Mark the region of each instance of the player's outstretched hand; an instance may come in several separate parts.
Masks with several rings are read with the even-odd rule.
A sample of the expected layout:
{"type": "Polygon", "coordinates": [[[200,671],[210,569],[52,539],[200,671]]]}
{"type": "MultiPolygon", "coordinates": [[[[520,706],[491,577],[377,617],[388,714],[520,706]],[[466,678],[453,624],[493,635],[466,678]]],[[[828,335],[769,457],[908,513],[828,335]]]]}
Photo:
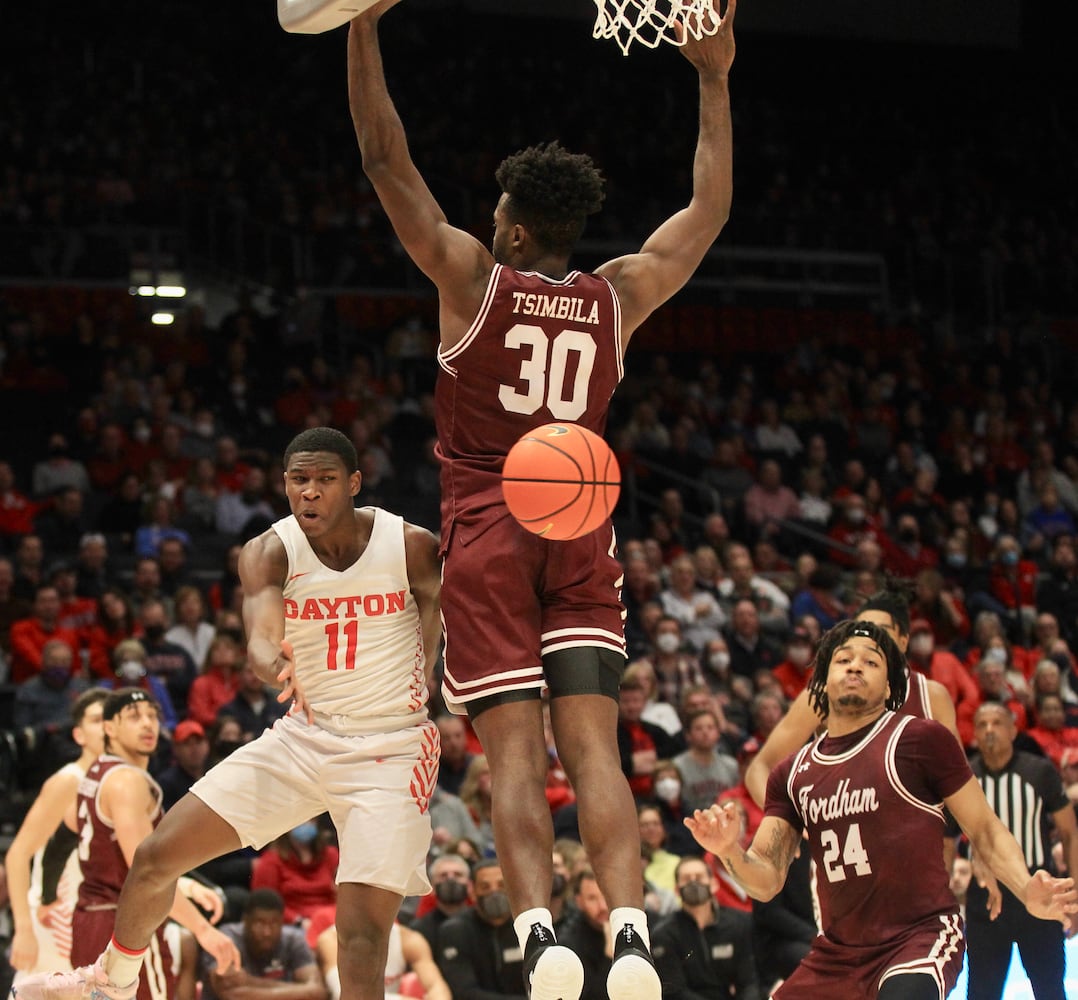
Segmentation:
{"type": "Polygon", "coordinates": [[[712,34],[705,34],[699,39],[694,38],[692,34],[687,32],[683,22],[675,22],[675,28],[679,41],[684,38],[681,50],[684,56],[702,73],[706,70],[717,70],[723,73],[728,73],[734,60],[735,53],[734,22],[736,11],[736,0],[727,0],[725,15],[719,18],[720,0],[712,0],[713,12],[713,23],[717,23],[717,30],[712,34]]]}
{"type": "Polygon", "coordinates": [[[292,702],[289,714],[303,714],[309,724],[313,724],[313,711],[306,701],[295,671],[294,653],[292,645],[286,640],[281,640],[281,652],[277,658],[277,664],[280,668],[277,674],[277,679],[282,685],[282,690],[276,699],[281,703],[292,702]]]}
{"type": "Polygon", "coordinates": [[[1075,925],[1075,914],[1078,914],[1078,891],[1073,878],[1057,878],[1042,870],[1037,870],[1027,884],[1025,904],[1030,915],[1043,919],[1060,921],[1068,932],[1072,932],[1075,925]]]}
{"type": "Polygon", "coordinates": [[[695,810],[693,815],[684,819],[685,824],[699,844],[714,855],[721,857],[737,844],[741,833],[741,817],[734,802],[711,805],[707,810],[695,810]]]}
{"type": "Polygon", "coordinates": [[[237,947],[233,941],[219,930],[207,924],[195,935],[200,946],[216,960],[217,972],[225,973],[234,968],[242,969],[241,957],[237,947]]]}

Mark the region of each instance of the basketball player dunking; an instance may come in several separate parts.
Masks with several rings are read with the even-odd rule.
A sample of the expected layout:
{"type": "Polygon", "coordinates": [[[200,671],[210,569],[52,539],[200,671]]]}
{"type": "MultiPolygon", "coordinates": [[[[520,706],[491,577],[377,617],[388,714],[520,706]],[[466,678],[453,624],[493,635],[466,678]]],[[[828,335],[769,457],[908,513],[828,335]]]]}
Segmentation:
{"type": "Polygon", "coordinates": [[[713,36],[688,40],[681,50],[699,74],[700,119],[690,202],[649,236],[641,250],[608,262],[589,275],[568,266],[587,217],[601,205],[603,180],[588,156],[570,154],[556,142],[508,156],[495,173],[502,192],[494,213],[492,249],[448,222],[410,157],[406,136],[386,85],[378,39],[378,21],[395,0],[383,0],[351,22],[348,49],[349,102],[364,168],[404,248],[438,289],[440,318],[436,412],[442,491],[443,610],[446,634],[444,692],[447,703],[470,717],[492,767],[494,835],[524,956],[525,984],[533,1000],[577,1000],[584,982],[580,958],[555,942],[550,906],[553,830],[544,788],[548,762],[540,694],[549,688],[555,744],[578,796],[580,832],[610,911],[614,956],[607,984],[610,1000],[660,1000],[661,986],[651,961],[639,868],[639,842],[632,795],[621,771],[616,740],[618,684],[625,660],[619,565],[610,521],[577,541],[549,541],[530,534],[510,516],[502,498],[500,476],[506,453],[524,432],[551,421],[573,421],[601,435],[629,339],[647,316],[688,282],[728,218],[733,189],[728,73],[734,57],[734,0],[713,36]]]}
{"type": "MultiPolygon", "coordinates": [[[[341,850],[336,918],[342,1000],[382,1000],[388,939],[403,896],[429,892],[424,866],[432,835],[428,807],[438,765],[438,730],[428,717],[427,669],[433,669],[440,642],[438,549],[433,534],[381,509],[354,507],[361,481],[355,448],[346,436],[330,428],[312,428],[296,436],[285,451],[285,488],[292,513],[244,546],[239,562],[248,659],[265,682],[284,684],[279,700],[294,702],[291,713],[213,768],[172,808],[136,855],[116,910],[112,939],[96,963],[65,975],[30,977],[16,990],[16,1000],[75,1000],[78,996],[129,1000],[155,929],[165,920],[178,876],[218,856],[248,846],[258,848],[299,825],[328,811],[336,827],[341,850]]],[[[213,950],[200,934],[199,943],[212,952],[222,973],[240,962],[233,942],[213,950]]]]}
{"type": "Polygon", "coordinates": [[[843,995],[882,1000],[943,1000],[961,971],[964,944],[962,924],[939,845],[945,828],[945,805],[991,868],[1035,916],[1067,922],[1078,909],[1074,879],[1055,879],[1042,870],[1030,876],[1022,849],[990,809],[959,745],[939,723],[894,713],[906,683],[906,660],[885,630],[869,622],[844,621],[822,638],[808,691],[827,722],[828,731],[777,765],[768,780],[765,815],[748,850],[739,847],[740,817],[732,804],[712,807],[685,820],[699,843],[714,854],[751,897],[767,901],[781,889],[804,830],[818,871],[822,931],[797,969],[773,996],[831,1000],[839,983],[843,995]]]}

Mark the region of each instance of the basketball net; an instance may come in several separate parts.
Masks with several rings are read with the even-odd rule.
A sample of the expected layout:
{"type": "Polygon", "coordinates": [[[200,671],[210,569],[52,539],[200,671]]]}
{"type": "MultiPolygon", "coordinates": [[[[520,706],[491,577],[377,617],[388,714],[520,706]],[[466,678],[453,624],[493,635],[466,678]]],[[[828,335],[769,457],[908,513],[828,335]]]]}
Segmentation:
{"type": "Polygon", "coordinates": [[[614,39],[626,56],[633,41],[653,49],[662,43],[677,45],[684,44],[684,40],[679,41],[674,26],[679,21],[684,23],[688,35],[698,39],[705,35],[714,35],[721,21],[712,6],[712,0],[596,0],[597,16],[592,35],[598,39],[614,39]]]}

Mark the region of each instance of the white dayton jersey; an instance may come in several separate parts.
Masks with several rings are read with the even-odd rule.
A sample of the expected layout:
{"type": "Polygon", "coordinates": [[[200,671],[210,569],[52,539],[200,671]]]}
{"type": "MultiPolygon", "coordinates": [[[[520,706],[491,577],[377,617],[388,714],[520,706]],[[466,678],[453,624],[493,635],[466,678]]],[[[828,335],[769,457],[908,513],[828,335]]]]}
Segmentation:
{"type": "Polygon", "coordinates": [[[296,519],[291,515],[272,524],[287,551],[288,567],[284,588],[285,638],[293,647],[296,673],[308,704],[317,715],[362,719],[373,731],[386,732],[414,725],[427,717],[428,692],[424,670],[424,652],[420,616],[408,579],[403,518],[379,508],[363,508],[373,516],[371,535],[365,550],[353,565],[339,572],[324,565],[312,549],[296,519]]]}

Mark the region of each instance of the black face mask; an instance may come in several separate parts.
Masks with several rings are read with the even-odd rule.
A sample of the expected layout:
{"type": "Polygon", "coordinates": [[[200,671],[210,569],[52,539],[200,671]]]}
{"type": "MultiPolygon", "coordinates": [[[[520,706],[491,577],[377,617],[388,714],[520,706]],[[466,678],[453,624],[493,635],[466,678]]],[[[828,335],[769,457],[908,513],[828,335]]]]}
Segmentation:
{"type": "Polygon", "coordinates": [[[462,903],[466,900],[468,893],[467,884],[450,879],[439,883],[434,888],[435,896],[438,901],[447,905],[454,905],[462,903]]]}
{"type": "Polygon", "coordinates": [[[156,642],[162,639],[165,633],[165,629],[163,625],[148,625],[150,626],[145,626],[144,631],[146,638],[152,642],[156,642]]]}
{"type": "Polygon", "coordinates": [[[507,893],[500,891],[495,891],[477,899],[476,908],[481,917],[491,922],[503,920],[511,915],[511,909],[507,893]]]}
{"type": "Polygon", "coordinates": [[[699,906],[711,900],[711,892],[706,884],[698,882],[690,882],[680,888],[679,893],[683,903],[687,906],[699,906]]]}
{"type": "Polygon", "coordinates": [[[560,873],[553,873],[552,880],[551,895],[554,897],[560,897],[566,890],[568,883],[566,876],[560,873]]]}

